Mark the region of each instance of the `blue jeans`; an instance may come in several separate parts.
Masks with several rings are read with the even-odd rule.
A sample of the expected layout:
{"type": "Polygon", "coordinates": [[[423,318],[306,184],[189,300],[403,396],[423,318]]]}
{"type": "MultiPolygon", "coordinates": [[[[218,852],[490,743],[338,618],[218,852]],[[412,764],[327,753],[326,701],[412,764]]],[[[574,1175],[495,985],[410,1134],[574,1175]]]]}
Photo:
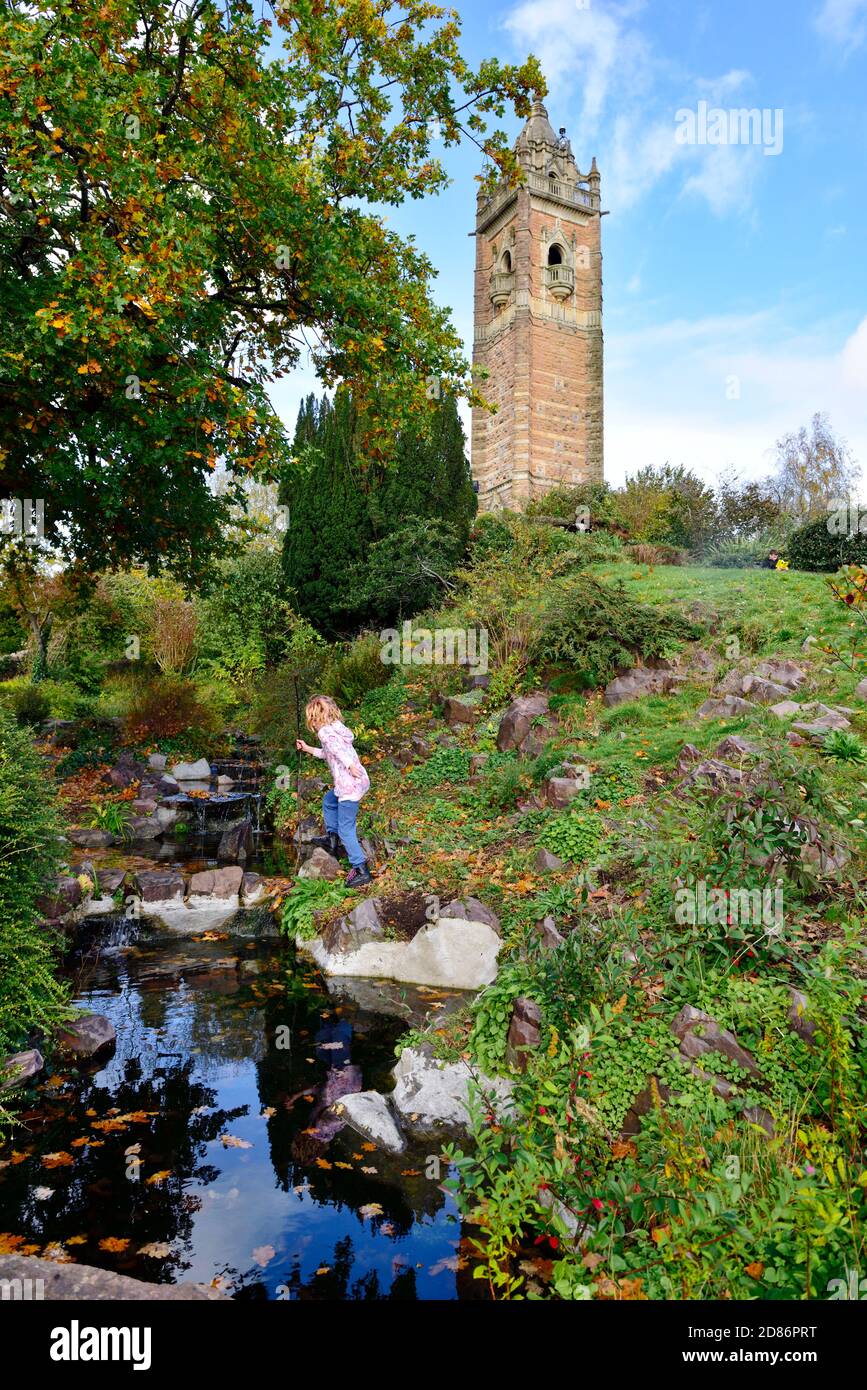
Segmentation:
{"type": "Polygon", "coordinates": [[[354,867],[360,867],[366,863],[366,857],[359,843],[356,830],[356,823],[360,802],[345,800],[339,801],[333,789],[328,789],[323,798],[323,813],[326,830],[338,835],[346,850],[350,864],[354,867]]]}

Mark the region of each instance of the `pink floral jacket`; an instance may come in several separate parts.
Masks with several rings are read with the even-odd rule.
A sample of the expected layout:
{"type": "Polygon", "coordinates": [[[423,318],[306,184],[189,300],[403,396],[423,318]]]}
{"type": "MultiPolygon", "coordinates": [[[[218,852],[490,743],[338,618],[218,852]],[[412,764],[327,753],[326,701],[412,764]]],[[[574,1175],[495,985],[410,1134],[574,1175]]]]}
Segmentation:
{"type": "Polygon", "coordinates": [[[358,801],[366,793],[370,786],[368,774],[362,765],[354,748],[352,731],[339,720],[321,726],[318,732],[321,749],[313,749],[313,756],[326,760],[334,782],[334,789],[339,801],[345,800],[358,801]]]}

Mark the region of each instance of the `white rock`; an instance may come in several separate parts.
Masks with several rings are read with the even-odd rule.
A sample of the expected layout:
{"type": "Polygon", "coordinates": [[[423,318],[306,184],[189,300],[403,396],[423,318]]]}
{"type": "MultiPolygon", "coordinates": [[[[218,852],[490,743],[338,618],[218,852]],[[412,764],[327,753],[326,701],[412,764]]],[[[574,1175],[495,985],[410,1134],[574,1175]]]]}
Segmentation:
{"type": "Polygon", "coordinates": [[[389,1099],[407,1130],[419,1136],[431,1136],[445,1131],[466,1130],[469,1118],[468,1105],[471,1082],[476,1082],[491,1100],[495,1113],[502,1118],[512,1109],[512,1082],[504,1078],[492,1079],[479,1072],[473,1072],[466,1062],[442,1062],[421,1050],[406,1048],[393,1071],[395,1085],[389,1099]]]}
{"type": "Polygon", "coordinates": [[[147,758],[148,765],[152,770],[164,771],[167,763],[167,758],[165,754],[159,753],[150,753],[147,758]]]}
{"type": "Polygon", "coordinates": [[[178,781],[206,781],[210,779],[211,773],[210,766],[206,759],[202,758],[192,763],[182,762],[173,765],[170,769],[170,775],[178,781]]]}
{"type": "Polygon", "coordinates": [[[368,941],[354,951],[328,952],[321,938],[297,942],[299,950],[311,956],[325,975],[387,978],[403,982],[464,990],[477,990],[496,979],[498,953],[502,944],[500,936],[488,925],[480,922],[442,917],[420,930],[411,941],[368,941]]]}
{"type": "Polygon", "coordinates": [[[396,1122],[387,1097],[375,1091],[352,1093],[342,1097],[337,1104],[348,1124],[364,1138],[369,1140],[388,1153],[399,1154],[406,1148],[406,1142],[396,1122]]]}

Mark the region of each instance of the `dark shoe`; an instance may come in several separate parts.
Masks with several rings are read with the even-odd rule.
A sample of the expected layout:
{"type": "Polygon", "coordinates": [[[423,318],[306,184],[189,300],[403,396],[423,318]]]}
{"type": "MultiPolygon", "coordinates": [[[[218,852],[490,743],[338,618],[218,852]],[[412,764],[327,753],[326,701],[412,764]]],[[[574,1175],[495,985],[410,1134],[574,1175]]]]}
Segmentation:
{"type": "Polygon", "coordinates": [[[346,877],[344,885],[348,888],[356,888],[372,883],[372,877],[366,863],[360,866],[354,866],[346,877]]]}
{"type": "Polygon", "coordinates": [[[336,832],[327,832],[324,836],[315,838],[309,842],[314,847],[318,847],[324,849],[335,858],[345,857],[345,853],[338,835],[336,832]]]}

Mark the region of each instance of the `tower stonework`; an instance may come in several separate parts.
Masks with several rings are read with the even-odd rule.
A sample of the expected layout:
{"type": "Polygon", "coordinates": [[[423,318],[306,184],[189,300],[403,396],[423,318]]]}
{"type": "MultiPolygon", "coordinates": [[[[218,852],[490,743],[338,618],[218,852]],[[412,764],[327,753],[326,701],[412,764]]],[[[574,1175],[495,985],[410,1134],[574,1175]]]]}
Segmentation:
{"type": "Polygon", "coordinates": [[[503,184],[489,198],[479,193],[476,222],[474,367],[488,370],[478,387],[497,412],[474,407],[472,419],[472,468],[482,510],[520,507],[556,486],[603,481],[603,365],[600,177],[594,158],[589,174],[580,174],[564,131],[554,132],[543,104],[538,100],[514,148],[524,176],[517,188],[503,184]]]}

